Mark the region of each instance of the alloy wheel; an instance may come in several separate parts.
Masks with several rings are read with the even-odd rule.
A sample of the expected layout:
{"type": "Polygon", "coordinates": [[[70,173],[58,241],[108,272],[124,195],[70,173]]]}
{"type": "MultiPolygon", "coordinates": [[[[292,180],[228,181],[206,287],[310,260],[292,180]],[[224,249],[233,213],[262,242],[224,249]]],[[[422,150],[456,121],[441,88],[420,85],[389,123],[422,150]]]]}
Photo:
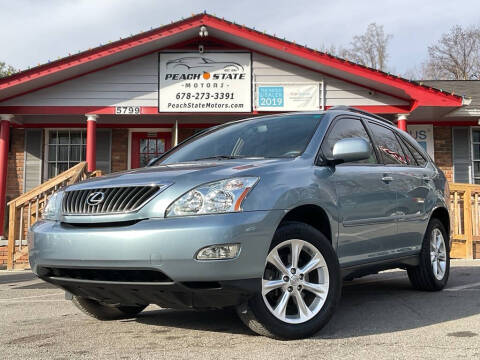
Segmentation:
{"type": "Polygon", "coordinates": [[[447,261],[447,254],[446,250],[445,241],[442,232],[438,228],[434,228],[431,235],[430,242],[430,255],[433,273],[437,280],[442,280],[445,276],[447,261]]]}
{"type": "Polygon", "coordinates": [[[262,297],[269,311],[278,319],[287,323],[297,324],[305,322],[317,315],[324,305],[329,289],[329,274],[326,262],[320,251],[310,243],[299,239],[290,239],[279,244],[271,250],[267,257],[265,269],[262,281],[262,297]]]}

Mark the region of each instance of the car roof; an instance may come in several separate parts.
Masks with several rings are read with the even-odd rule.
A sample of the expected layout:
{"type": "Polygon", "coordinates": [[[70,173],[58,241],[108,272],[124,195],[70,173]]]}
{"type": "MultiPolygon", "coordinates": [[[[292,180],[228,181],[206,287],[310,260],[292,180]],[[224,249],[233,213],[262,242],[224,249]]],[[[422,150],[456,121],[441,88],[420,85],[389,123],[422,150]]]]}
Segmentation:
{"type": "Polygon", "coordinates": [[[361,116],[361,117],[379,121],[394,128],[394,129],[398,129],[393,122],[389,120],[378,115],[374,114],[351,107],[343,106],[335,106],[326,110],[312,111],[305,111],[289,112],[273,114],[269,114],[261,116],[252,117],[236,120],[230,122],[228,123],[233,123],[245,121],[253,121],[263,119],[283,117],[299,115],[330,115],[329,120],[333,120],[336,116],[344,114],[347,115],[361,116]]]}

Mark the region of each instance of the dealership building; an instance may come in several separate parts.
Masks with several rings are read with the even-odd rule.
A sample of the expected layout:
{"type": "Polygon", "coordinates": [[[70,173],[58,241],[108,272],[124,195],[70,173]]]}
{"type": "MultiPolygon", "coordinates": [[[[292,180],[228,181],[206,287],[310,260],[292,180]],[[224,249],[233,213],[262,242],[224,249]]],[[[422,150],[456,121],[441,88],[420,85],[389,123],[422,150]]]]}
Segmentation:
{"type": "MultiPolygon", "coordinates": [[[[201,129],[241,118],[293,111],[319,111],[339,105],[351,106],[384,116],[412,134],[446,173],[451,182],[480,183],[480,100],[474,100],[480,89],[476,82],[411,81],[320,52],[303,44],[292,42],[202,12],[189,18],[32,68],[0,79],[0,203],[3,204],[82,161],[87,160],[89,170],[99,169],[107,173],[145,166],[147,162],[201,129]]],[[[1,205],[0,222],[4,222],[5,214],[1,205]]]]}

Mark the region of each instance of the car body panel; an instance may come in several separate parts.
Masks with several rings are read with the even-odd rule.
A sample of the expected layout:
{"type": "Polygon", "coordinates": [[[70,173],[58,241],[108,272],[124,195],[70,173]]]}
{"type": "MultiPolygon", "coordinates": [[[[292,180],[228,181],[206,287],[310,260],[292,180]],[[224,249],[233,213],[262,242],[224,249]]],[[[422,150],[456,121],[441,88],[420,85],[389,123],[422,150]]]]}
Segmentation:
{"type": "Polygon", "coordinates": [[[102,268],[150,268],[159,269],[174,281],[202,281],[244,279],[261,277],[269,245],[264,239],[272,237],[276,227],[284,215],[283,211],[255,211],[230,214],[197,216],[166,219],[153,219],[141,221],[131,225],[125,225],[89,228],[49,221],[38,221],[32,228],[29,238],[29,253],[32,270],[36,272],[38,266],[81,267],[102,268]],[[211,244],[239,243],[242,248],[239,256],[233,260],[202,261],[194,260],[198,250],[211,244]]]}

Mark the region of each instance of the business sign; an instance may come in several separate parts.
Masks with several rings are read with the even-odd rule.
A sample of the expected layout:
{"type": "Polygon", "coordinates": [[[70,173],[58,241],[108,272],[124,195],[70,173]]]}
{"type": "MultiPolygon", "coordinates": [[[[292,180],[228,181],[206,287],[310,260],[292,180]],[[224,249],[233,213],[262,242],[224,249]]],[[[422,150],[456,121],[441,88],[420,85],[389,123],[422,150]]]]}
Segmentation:
{"type": "Polygon", "coordinates": [[[207,53],[203,54],[191,53],[159,53],[159,112],[251,112],[251,53],[207,53]]]}
{"type": "Polygon", "coordinates": [[[260,111],[297,111],[320,110],[320,83],[313,83],[307,84],[301,83],[303,84],[256,84],[256,97],[255,108],[260,111]]]}
{"type": "Polygon", "coordinates": [[[434,159],[434,144],[433,125],[407,125],[407,129],[409,133],[424,149],[429,154],[432,159],[434,159]]]}

